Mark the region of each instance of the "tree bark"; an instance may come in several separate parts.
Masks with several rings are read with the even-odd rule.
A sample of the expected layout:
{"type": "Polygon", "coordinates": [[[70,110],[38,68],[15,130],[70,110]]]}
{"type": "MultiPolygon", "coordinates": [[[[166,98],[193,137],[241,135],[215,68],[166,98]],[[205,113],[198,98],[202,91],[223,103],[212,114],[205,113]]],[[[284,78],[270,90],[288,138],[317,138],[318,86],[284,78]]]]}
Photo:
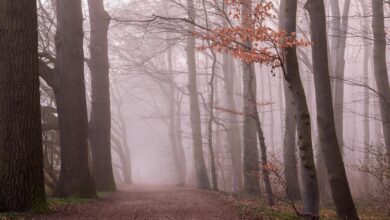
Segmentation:
{"type": "Polygon", "coordinates": [[[329,181],[338,217],[342,219],[358,219],[357,212],[352,197],[348,182],[337,136],[333,112],[332,98],[330,80],[327,51],[326,27],[324,3],[323,0],[307,0],[305,7],[309,11],[312,46],[312,54],[315,88],[317,111],[317,119],[320,144],[324,157],[329,177],[329,181]]]}
{"type": "MultiPolygon", "coordinates": [[[[294,109],[295,117],[297,121],[298,142],[299,148],[299,153],[301,161],[303,191],[304,213],[308,219],[314,219],[319,218],[319,192],[318,183],[313,151],[311,131],[311,120],[303,85],[300,75],[296,47],[289,48],[286,48],[285,55],[286,85],[287,85],[293,100],[294,109]]],[[[281,12],[285,14],[283,27],[290,34],[296,32],[297,0],[283,0],[283,4],[285,4],[285,12],[281,12]]]]}
{"type": "Polygon", "coordinates": [[[0,40],[0,142],[0,212],[25,211],[33,210],[42,211],[47,210],[44,188],[43,159],[40,102],[38,66],[38,31],[36,1],[23,0],[17,1],[5,0],[0,2],[0,25],[1,29],[0,40]]]}
{"type": "Polygon", "coordinates": [[[60,196],[90,197],[96,197],[96,192],[94,182],[89,168],[88,145],[88,124],[84,72],[83,33],[82,25],[83,21],[81,0],[57,1],[57,20],[56,51],[57,55],[56,62],[56,68],[60,83],[58,87],[54,89],[56,97],[59,120],[61,151],[61,171],[59,181],[59,192],[60,196]]]}
{"type": "Polygon", "coordinates": [[[350,0],[345,0],[342,17],[340,15],[339,1],[332,0],[334,1],[330,1],[333,14],[333,20],[335,20],[337,24],[333,31],[334,46],[333,51],[332,49],[331,54],[334,59],[332,62],[332,72],[335,76],[334,85],[334,100],[335,122],[337,135],[341,151],[343,154],[344,136],[343,128],[344,124],[343,122],[344,120],[343,114],[344,106],[344,95],[345,55],[348,24],[349,20],[348,16],[350,7],[350,0]]]}
{"type": "MultiPolygon", "coordinates": [[[[237,116],[234,114],[229,114],[229,121],[227,133],[229,141],[229,152],[231,157],[232,169],[232,179],[233,185],[232,192],[239,192],[242,188],[242,153],[241,130],[239,127],[237,116]]],[[[227,106],[230,111],[236,112],[236,104],[234,98],[235,93],[234,90],[234,83],[233,78],[235,73],[234,69],[234,65],[232,57],[228,55],[224,55],[223,58],[224,87],[225,89],[227,106]]]]}
{"type": "Polygon", "coordinates": [[[380,111],[382,120],[382,126],[385,143],[386,153],[386,158],[388,167],[390,170],[390,93],[389,78],[387,69],[386,56],[386,38],[384,22],[384,0],[372,0],[372,12],[373,18],[372,23],[372,27],[374,42],[373,58],[374,66],[374,73],[379,96],[380,111]]]}
{"type": "Polygon", "coordinates": [[[363,126],[364,142],[363,171],[362,181],[363,185],[362,189],[367,196],[370,191],[370,178],[369,174],[370,154],[370,135],[371,137],[370,130],[370,92],[368,88],[370,84],[369,75],[369,62],[372,55],[372,47],[369,40],[370,25],[368,20],[369,14],[369,8],[364,0],[361,0],[361,4],[363,12],[363,16],[365,17],[363,26],[364,28],[363,40],[364,46],[363,71],[364,79],[364,83],[367,87],[364,87],[364,117],[363,126]]]}
{"type": "MultiPolygon", "coordinates": [[[[296,145],[296,141],[297,123],[295,119],[296,112],[295,111],[294,98],[289,88],[288,83],[283,80],[283,84],[285,96],[286,107],[284,121],[285,126],[284,131],[284,146],[283,150],[284,166],[284,175],[287,189],[288,197],[295,201],[301,200],[301,192],[299,184],[298,176],[297,161],[296,151],[297,151],[296,145]]],[[[292,1],[293,5],[287,4],[286,0],[282,0],[280,4],[279,15],[280,28],[289,32],[290,33],[296,31],[296,1],[292,1]],[[290,23],[286,23],[287,20],[290,23]]],[[[294,73],[300,77],[299,72],[299,66],[298,68],[293,70],[287,69],[287,74],[294,73]],[[296,70],[298,74],[295,73],[296,70]]],[[[286,55],[286,59],[290,59],[294,58],[288,54],[286,55]]],[[[290,53],[296,53],[296,49],[290,53]]]]}
{"type": "Polygon", "coordinates": [[[109,65],[108,50],[108,31],[110,20],[110,16],[105,10],[103,0],[88,0],[91,30],[90,43],[90,60],[88,64],[91,72],[91,113],[89,125],[89,137],[91,145],[92,161],[93,172],[96,188],[99,191],[115,191],[116,187],[112,169],[111,148],[111,143],[110,139],[111,135],[111,122],[110,99],[109,65]]]}
{"type": "MultiPolygon", "coordinates": [[[[203,152],[203,148],[201,127],[201,123],[199,103],[198,97],[197,78],[196,66],[195,49],[195,36],[188,36],[186,51],[187,57],[187,62],[189,74],[188,85],[190,95],[190,105],[192,137],[193,145],[193,149],[195,168],[196,173],[197,185],[199,189],[210,189],[210,183],[205,163],[203,152]]],[[[196,12],[193,0],[187,0],[188,7],[189,11],[189,20],[195,21],[196,12]]],[[[195,32],[195,25],[190,23],[188,26],[188,30],[190,35],[195,32]]]]}
{"type": "MultiPolygon", "coordinates": [[[[256,88],[256,77],[253,63],[242,62],[243,80],[243,96],[244,112],[243,139],[243,163],[244,185],[244,191],[249,194],[258,195],[260,194],[259,179],[259,154],[257,144],[257,131],[256,114],[258,113],[257,109],[256,88]]],[[[243,26],[249,28],[253,27],[251,18],[252,14],[252,0],[244,0],[242,4],[243,26]]],[[[247,47],[251,47],[251,42],[247,40],[244,42],[247,47]]]]}

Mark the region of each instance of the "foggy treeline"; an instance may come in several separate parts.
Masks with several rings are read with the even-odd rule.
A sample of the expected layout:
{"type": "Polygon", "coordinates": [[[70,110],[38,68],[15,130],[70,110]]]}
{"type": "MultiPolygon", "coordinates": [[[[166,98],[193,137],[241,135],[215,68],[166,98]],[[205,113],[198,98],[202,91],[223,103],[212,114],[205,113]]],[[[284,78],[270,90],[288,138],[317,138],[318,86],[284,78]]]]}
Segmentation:
{"type": "Polygon", "coordinates": [[[390,203],[390,88],[389,84],[390,2],[381,0],[140,0],[0,0],[0,212],[46,209],[46,196],[96,198],[99,191],[115,191],[118,186],[130,184],[171,185],[232,193],[244,193],[264,199],[270,207],[281,202],[292,204],[298,215],[307,219],[318,219],[321,207],[331,204],[340,219],[358,219],[357,204],[374,204],[386,210],[390,203]]]}

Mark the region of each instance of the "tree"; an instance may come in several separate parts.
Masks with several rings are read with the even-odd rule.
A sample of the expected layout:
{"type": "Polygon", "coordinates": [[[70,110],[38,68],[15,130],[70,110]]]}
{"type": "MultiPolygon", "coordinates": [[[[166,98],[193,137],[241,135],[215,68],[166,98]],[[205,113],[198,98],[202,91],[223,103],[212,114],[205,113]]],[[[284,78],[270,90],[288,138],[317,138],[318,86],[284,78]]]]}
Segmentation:
{"type": "MultiPolygon", "coordinates": [[[[201,126],[200,112],[198,96],[197,79],[196,67],[195,50],[195,36],[189,36],[187,41],[187,45],[186,49],[188,70],[189,72],[188,84],[190,100],[191,124],[192,133],[193,149],[195,168],[197,183],[198,188],[203,189],[210,189],[210,182],[207,173],[203,152],[203,148],[201,126]]],[[[189,11],[189,20],[194,22],[196,14],[195,8],[193,0],[187,0],[188,7],[189,11]]],[[[191,34],[195,32],[195,27],[194,23],[188,23],[188,30],[191,34]]]]}
{"type": "MultiPolygon", "coordinates": [[[[295,117],[296,114],[295,109],[295,104],[293,95],[289,88],[288,83],[283,79],[283,83],[285,94],[285,98],[286,106],[284,124],[285,124],[284,135],[284,146],[283,150],[284,168],[284,174],[288,195],[294,200],[301,200],[301,192],[298,179],[298,175],[296,150],[296,141],[297,123],[295,117]]],[[[287,8],[287,2],[284,0],[282,0],[280,4],[279,13],[279,26],[282,30],[286,30],[290,34],[297,31],[294,24],[297,23],[292,21],[296,20],[296,10],[293,9],[296,7],[291,8],[287,8]],[[288,13],[291,17],[287,18],[288,13]],[[289,18],[291,22],[285,22],[289,20],[289,18]],[[291,25],[291,27],[287,27],[285,26],[291,25]]],[[[287,73],[290,75],[295,73],[300,70],[298,69],[294,70],[286,69],[287,73]]],[[[286,54],[286,59],[292,58],[294,51],[293,51],[286,54]]],[[[298,73],[297,75],[292,77],[301,77],[298,73]]]]}
{"type": "Polygon", "coordinates": [[[102,191],[115,191],[116,187],[113,175],[111,156],[111,140],[110,142],[111,133],[110,91],[109,72],[108,47],[108,30],[110,22],[110,16],[105,10],[103,0],[88,0],[91,30],[90,52],[91,56],[88,65],[91,71],[91,85],[92,89],[91,114],[89,125],[89,137],[91,145],[92,158],[93,174],[97,190],[102,191]]]}
{"type": "Polygon", "coordinates": [[[342,157],[339,143],[337,137],[333,112],[332,98],[328,63],[327,46],[326,31],[325,12],[323,0],[308,0],[304,6],[308,10],[310,19],[310,29],[312,44],[312,54],[315,88],[317,111],[317,119],[319,136],[321,149],[323,153],[326,166],[329,176],[329,181],[336,210],[338,216],[343,219],[358,219],[356,209],[351,194],[342,157]]]}
{"type": "Polygon", "coordinates": [[[385,143],[386,153],[386,158],[388,167],[390,168],[390,91],[389,78],[387,69],[386,56],[386,36],[384,22],[384,0],[372,0],[372,13],[373,17],[372,22],[372,28],[374,41],[373,50],[374,74],[378,92],[379,96],[380,111],[382,119],[382,126],[385,143]]]}
{"type": "Polygon", "coordinates": [[[56,95],[56,102],[58,110],[59,125],[60,131],[61,159],[61,171],[59,181],[59,195],[64,196],[87,197],[96,197],[96,192],[93,179],[89,169],[88,156],[88,123],[86,103],[86,98],[84,74],[83,32],[82,25],[83,21],[81,0],[68,0],[66,1],[57,1],[57,20],[56,53],[57,55],[55,65],[58,77],[57,82],[53,87],[56,95]]]}
{"type": "MultiPolygon", "coordinates": [[[[243,142],[243,163],[244,185],[244,191],[251,194],[260,194],[259,181],[259,166],[258,164],[259,154],[257,146],[257,133],[256,114],[258,114],[257,108],[256,87],[256,78],[253,62],[242,61],[243,81],[243,99],[244,109],[243,142]]],[[[245,0],[242,4],[242,10],[243,18],[242,24],[243,28],[252,28],[252,0],[245,0]]],[[[244,39],[244,44],[249,48],[251,48],[252,43],[249,38],[244,39]]]]}
{"type": "Polygon", "coordinates": [[[333,42],[332,46],[331,55],[334,59],[331,61],[332,67],[332,72],[336,78],[334,82],[334,108],[335,116],[336,130],[341,150],[343,154],[343,144],[344,134],[343,130],[344,122],[343,124],[344,119],[343,115],[344,111],[344,83],[345,55],[348,24],[349,20],[348,16],[350,7],[350,0],[345,0],[344,5],[343,12],[341,18],[340,12],[339,1],[334,0],[330,1],[330,2],[333,19],[331,19],[335,22],[335,26],[333,30],[333,42]]]}
{"type": "Polygon", "coordinates": [[[21,211],[35,210],[42,211],[47,208],[44,187],[41,119],[38,66],[38,31],[36,1],[21,0],[21,1],[4,0],[0,2],[0,25],[1,29],[0,42],[0,136],[0,212],[21,211]]]}

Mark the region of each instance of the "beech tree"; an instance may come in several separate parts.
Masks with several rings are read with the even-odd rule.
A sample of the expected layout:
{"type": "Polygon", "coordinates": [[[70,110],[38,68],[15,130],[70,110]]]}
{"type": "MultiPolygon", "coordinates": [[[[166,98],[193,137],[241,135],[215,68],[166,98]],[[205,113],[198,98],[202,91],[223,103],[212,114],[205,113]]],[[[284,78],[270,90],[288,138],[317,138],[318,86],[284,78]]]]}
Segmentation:
{"type": "Polygon", "coordinates": [[[304,6],[308,10],[310,19],[310,31],[312,43],[312,54],[315,88],[317,111],[317,118],[320,146],[323,153],[325,162],[329,177],[329,181],[333,198],[338,216],[343,219],[358,219],[356,209],[354,204],[349,186],[341,153],[341,149],[337,137],[333,111],[332,98],[328,60],[327,49],[326,28],[324,4],[323,0],[308,0],[304,6]]]}
{"type": "Polygon", "coordinates": [[[43,211],[47,209],[44,188],[43,165],[42,137],[38,67],[38,32],[36,1],[23,0],[17,1],[5,0],[0,2],[0,100],[1,104],[0,111],[0,212],[26,211],[33,210],[43,211]]]}

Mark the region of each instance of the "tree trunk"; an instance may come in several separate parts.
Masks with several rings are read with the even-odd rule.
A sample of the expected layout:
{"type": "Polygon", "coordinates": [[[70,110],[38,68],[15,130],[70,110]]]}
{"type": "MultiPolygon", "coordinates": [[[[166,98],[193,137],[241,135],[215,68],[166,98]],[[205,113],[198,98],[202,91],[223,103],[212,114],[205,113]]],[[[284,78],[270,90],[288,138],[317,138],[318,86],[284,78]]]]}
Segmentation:
{"type": "MultiPolygon", "coordinates": [[[[242,65],[243,69],[243,96],[244,112],[243,145],[243,163],[244,185],[244,191],[249,194],[258,195],[260,194],[259,181],[259,154],[257,144],[257,133],[256,114],[258,113],[257,109],[256,88],[256,77],[253,63],[247,63],[243,61],[242,65]]],[[[243,26],[249,28],[253,27],[251,18],[252,12],[252,0],[244,0],[242,4],[243,26]]],[[[247,39],[244,43],[249,47],[251,47],[251,42],[247,39]]]]}
{"type": "Polygon", "coordinates": [[[32,210],[43,211],[47,209],[44,188],[42,137],[40,103],[38,64],[38,31],[36,1],[20,0],[21,1],[5,0],[0,2],[0,25],[1,29],[0,40],[0,142],[0,212],[25,211],[32,210]]]}
{"type": "Polygon", "coordinates": [[[384,0],[372,0],[372,13],[373,17],[372,24],[372,28],[374,40],[373,60],[374,64],[374,73],[379,96],[380,111],[381,115],[383,132],[385,142],[386,154],[386,158],[389,169],[390,169],[390,93],[389,78],[387,69],[386,58],[386,38],[384,22],[384,0]]]}
{"type": "Polygon", "coordinates": [[[59,120],[61,151],[61,171],[59,181],[59,195],[64,196],[87,197],[96,197],[96,192],[93,179],[89,169],[88,144],[88,124],[85,87],[84,72],[83,33],[82,24],[83,20],[81,0],[57,1],[57,23],[56,46],[57,55],[56,62],[56,68],[60,82],[59,87],[55,89],[59,120]]]}
{"type": "Polygon", "coordinates": [[[208,144],[210,155],[210,166],[212,185],[213,190],[218,191],[218,180],[215,161],[215,156],[213,142],[213,124],[215,120],[214,110],[215,94],[214,83],[215,85],[215,72],[217,59],[216,55],[214,51],[210,50],[212,54],[213,59],[211,76],[209,84],[210,88],[209,109],[208,131],[208,144]]]}
{"type": "MultiPolygon", "coordinates": [[[[301,162],[303,191],[304,213],[307,218],[312,219],[319,218],[319,190],[313,151],[311,131],[311,122],[310,115],[302,81],[300,75],[296,47],[286,48],[285,55],[286,83],[290,92],[285,94],[291,95],[294,102],[295,108],[292,112],[294,112],[297,121],[298,143],[301,162]]],[[[283,4],[285,5],[285,12],[284,10],[285,17],[283,20],[283,26],[289,34],[294,33],[296,29],[297,0],[283,0],[283,4]]]]}
{"type": "MultiPolygon", "coordinates": [[[[172,53],[172,49],[170,47],[167,51],[168,73],[168,86],[169,95],[168,93],[169,105],[169,135],[171,146],[172,157],[174,164],[176,172],[177,178],[177,185],[181,186],[185,185],[185,174],[182,167],[183,166],[178,142],[176,128],[175,129],[177,117],[176,112],[176,94],[174,86],[173,69],[172,53]]],[[[168,38],[169,40],[169,35],[168,38]]]]}
{"type": "Polygon", "coordinates": [[[363,26],[364,28],[364,37],[363,41],[364,45],[363,71],[364,79],[364,83],[367,87],[364,87],[364,119],[363,124],[364,144],[363,171],[362,181],[363,185],[362,188],[365,194],[368,195],[370,191],[370,178],[368,170],[369,170],[370,158],[370,135],[371,137],[370,130],[370,92],[368,87],[370,86],[369,73],[369,61],[372,54],[372,47],[370,44],[369,36],[370,26],[368,18],[369,16],[369,9],[367,5],[364,0],[359,3],[361,3],[363,12],[363,16],[365,17],[363,26]]]}
{"type": "MultiPolygon", "coordinates": [[[[187,56],[187,62],[189,74],[189,78],[188,85],[190,95],[190,106],[192,137],[193,145],[193,149],[195,168],[196,173],[197,185],[199,189],[210,189],[210,182],[207,173],[203,152],[203,148],[201,127],[201,123],[199,103],[198,97],[197,78],[196,66],[195,49],[195,40],[194,36],[189,36],[187,42],[186,52],[187,56]]],[[[196,16],[194,3],[193,0],[187,0],[188,5],[189,9],[189,19],[195,22],[195,16],[196,16]]],[[[191,24],[188,24],[188,30],[190,35],[195,32],[195,25],[191,24]]]]}
{"type": "MultiPolygon", "coordinates": [[[[297,152],[296,143],[296,138],[297,124],[295,118],[296,113],[295,111],[294,98],[289,88],[287,82],[283,81],[286,107],[284,121],[285,121],[284,136],[284,146],[283,150],[284,166],[284,175],[287,189],[287,193],[289,198],[295,201],[301,200],[301,192],[299,184],[298,176],[297,161],[296,150],[297,152]]],[[[282,0],[280,4],[279,27],[284,30],[291,32],[295,32],[296,30],[296,11],[295,6],[297,1],[292,1],[294,5],[288,4],[289,8],[287,8],[287,4],[286,0],[282,0]],[[286,20],[290,21],[287,25],[286,20]]],[[[299,71],[299,67],[298,69],[292,70],[288,69],[287,73],[299,71]]],[[[286,59],[292,59],[292,56],[286,56],[286,59]]],[[[292,53],[296,53],[296,49],[292,53]]],[[[299,72],[297,74],[299,77],[299,72]]]]}
{"type": "Polygon", "coordinates": [[[332,72],[335,76],[334,91],[334,100],[335,122],[337,135],[339,142],[341,152],[343,153],[344,138],[343,135],[343,124],[344,116],[343,118],[344,100],[344,82],[345,56],[346,44],[348,23],[349,19],[348,18],[350,6],[350,0],[345,0],[343,12],[342,17],[340,17],[339,1],[332,0],[331,3],[331,8],[333,12],[333,20],[336,20],[337,26],[335,27],[333,35],[334,35],[335,46],[331,52],[331,54],[334,59],[332,62],[332,72]]]}
{"type": "Polygon", "coordinates": [[[111,152],[111,143],[110,139],[111,135],[111,122],[110,99],[109,67],[108,52],[108,29],[110,21],[110,16],[105,10],[103,0],[88,0],[90,19],[91,30],[90,49],[90,60],[88,65],[91,72],[91,100],[91,114],[89,126],[89,135],[91,146],[93,172],[96,188],[99,191],[115,191],[116,187],[112,169],[111,152]]]}
{"type": "Polygon", "coordinates": [[[332,98],[330,80],[327,52],[326,25],[324,4],[323,0],[308,0],[305,6],[309,13],[312,45],[312,54],[317,110],[317,116],[318,130],[322,149],[329,177],[329,181],[333,198],[336,208],[337,215],[342,219],[358,219],[356,209],[351,194],[340,149],[339,143],[337,137],[333,112],[332,98]]]}
{"type": "MultiPolygon", "coordinates": [[[[239,192],[242,188],[242,152],[241,131],[238,124],[239,123],[236,114],[229,114],[227,135],[228,135],[229,152],[230,152],[232,167],[232,179],[233,185],[232,192],[239,192]]],[[[225,89],[227,106],[230,111],[236,112],[236,106],[234,98],[235,93],[234,90],[234,83],[233,78],[235,73],[234,69],[234,65],[232,57],[228,55],[224,55],[223,58],[224,87],[225,89]]]]}

